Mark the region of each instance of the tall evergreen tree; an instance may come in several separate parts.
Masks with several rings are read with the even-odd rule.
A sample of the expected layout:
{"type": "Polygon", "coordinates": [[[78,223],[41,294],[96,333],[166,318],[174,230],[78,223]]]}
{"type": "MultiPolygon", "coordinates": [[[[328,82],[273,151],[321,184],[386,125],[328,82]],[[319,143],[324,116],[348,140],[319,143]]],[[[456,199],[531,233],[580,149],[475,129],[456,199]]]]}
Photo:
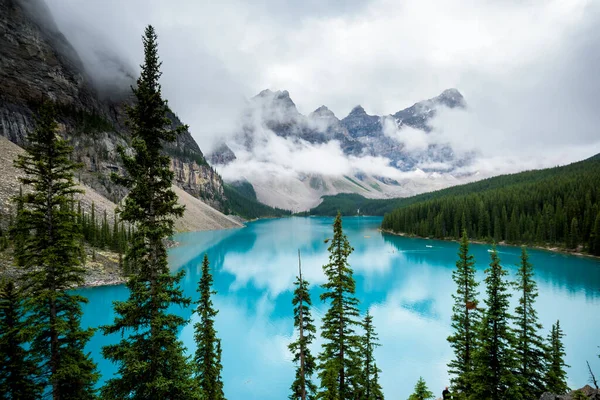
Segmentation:
{"type": "MultiPolygon", "coordinates": [[[[216,362],[217,368],[220,372],[222,369],[222,353],[221,340],[217,338],[216,349],[216,362]]],[[[219,393],[220,394],[222,399],[225,399],[224,395],[223,386],[223,382],[220,373],[217,378],[217,393],[219,393]]]]}
{"type": "Polygon", "coordinates": [[[415,386],[414,393],[409,396],[408,400],[427,400],[432,399],[436,396],[429,390],[425,382],[421,376],[415,386]]]}
{"type": "Polygon", "coordinates": [[[80,329],[81,305],[88,299],[67,290],[84,283],[84,270],[80,263],[81,255],[80,232],[75,222],[76,216],[70,204],[73,195],[81,192],[75,186],[73,173],[78,166],[70,160],[72,148],[58,136],[54,107],[46,102],[40,109],[36,128],[28,137],[29,144],[26,148],[26,153],[18,157],[14,165],[25,174],[20,180],[22,184],[30,187],[31,191],[23,195],[23,206],[14,229],[20,234],[26,234],[19,263],[26,271],[24,277],[26,296],[24,303],[27,317],[26,325],[32,329],[32,340],[30,350],[40,358],[38,376],[43,378],[54,400],[75,398],[90,399],[95,397],[94,385],[98,377],[89,355],[83,352],[84,346],[94,333],[92,329],[80,329]],[[87,363],[90,367],[83,371],[70,365],[74,356],[87,363]],[[66,389],[65,384],[75,382],[66,389]]]}
{"type": "Polygon", "coordinates": [[[545,380],[546,386],[546,390],[549,392],[561,395],[566,393],[569,389],[567,382],[567,376],[565,368],[569,367],[564,361],[565,353],[562,341],[564,334],[560,326],[560,322],[557,320],[556,324],[553,324],[550,334],[548,338],[549,344],[547,359],[547,368],[545,380]]]}
{"type": "Polygon", "coordinates": [[[588,245],[590,253],[594,255],[600,256],[600,211],[595,219],[595,220],[590,237],[589,245],[588,245]]]}
{"type": "Polygon", "coordinates": [[[9,225],[9,235],[13,245],[13,254],[16,264],[21,267],[23,266],[24,248],[26,240],[30,233],[27,231],[18,227],[23,225],[21,220],[24,215],[22,212],[24,199],[22,186],[20,186],[18,196],[14,200],[16,207],[16,215],[13,221],[14,225],[9,225]]]}
{"type": "Polygon", "coordinates": [[[43,388],[36,376],[37,363],[32,353],[26,351],[25,346],[28,340],[27,335],[28,331],[24,321],[21,295],[12,281],[4,283],[0,281],[0,399],[25,400],[40,398],[43,388]]]}
{"type": "Polygon", "coordinates": [[[219,385],[222,368],[219,360],[218,351],[219,340],[214,325],[214,319],[218,312],[214,309],[211,296],[217,292],[212,289],[213,279],[209,269],[209,260],[205,253],[202,265],[202,273],[198,288],[200,296],[197,306],[196,312],[200,319],[194,326],[195,334],[194,336],[197,347],[194,358],[195,374],[195,378],[202,394],[204,400],[220,400],[225,398],[222,389],[219,385]]]}
{"type": "Polygon", "coordinates": [[[324,340],[322,351],[319,356],[318,375],[321,381],[321,390],[317,397],[321,399],[337,399],[341,400],[354,399],[354,390],[359,389],[350,385],[349,381],[355,380],[352,372],[358,368],[357,361],[358,337],[355,332],[354,328],[359,325],[358,301],[355,296],[355,282],[353,276],[353,272],[348,263],[348,257],[353,250],[346,236],[343,232],[341,216],[338,212],[333,225],[334,234],[329,247],[329,263],[322,266],[328,282],[321,286],[325,290],[320,297],[322,301],[330,301],[330,306],[324,317],[321,334],[324,340]]]}
{"type": "Polygon", "coordinates": [[[509,283],[504,277],[509,274],[500,264],[500,260],[494,245],[491,255],[490,267],[485,271],[486,275],[485,281],[487,297],[485,303],[487,307],[483,314],[479,329],[477,348],[474,355],[473,362],[474,372],[469,376],[472,380],[472,389],[469,398],[473,400],[506,400],[519,399],[517,380],[514,372],[516,368],[516,360],[514,352],[515,337],[510,325],[512,317],[509,313],[509,283]]]}
{"type": "Polygon", "coordinates": [[[190,305],[191,300],[183,295],[179,283],[184,275],[183,271],[172,275],[169,270],[164,239],[173,234],[173,218],[182,216],[184,208],[177,205],[177,197],[171,189],[173,173],[169,168],[170,162],[168,157],[162,154],[162,142],[173,142],[180,130],[168,130],[169,121],[166,117],[167,106],[161,95],[161,89],[158,81],[161,74],[157,50],[157,37],[153,26],[147,26],[144,37],[144,59],[141,74],[133,91],[137,103],[127,110],[131,129],[133,154],[129,154],[122,148],[118,149],[126,171],[126,176],[112,175],[115,181],[130,190],[120,211],[121,219],[134,227],[126,257],[133,274],[128,278],[129,298],[125,301],[115,303],[114,308],[117,315],[112,325],[102,327],[104,334],[122,333],[121,342],[103,347],[103,356],[118,365],[118,375],[108,380],[102,390],[103,397],[107,399],[192,399],[198,396],[192,374],[192,367],[184,352],[184,345],[177,337],[179,328],[186,323],[185,319],[169,312],[169,308],[174,305],[185,307],[190,305]]]}
{"type": "Polygon", "coordinates": [[[296,286],[292,303],[294,307],[294,326],[298,331],[299,336],[297,340],[289,344],[288,348],[294,356],[293,361],[297,366],[296,371],[295,378],[291,386],[290,400],[311,400],[315,399],[317,389],[311,378],[314,373],[316,364],[315,358],[311,353],[309,347],[315,338],[316,330],[310,311],[312,304],[309,291],[309,283],[302,278],[302,274],[300,258],[300,250],[299,253],[299,274],[294,284],[296,286]]]}
{"type": "Polygon", "coordinates": [[[475,263],[474,256],[469,253],[469,244],[467,231],[463,230],[458,254],[459,258],[456,263],[456,268],[451,275],[457,287],[456,294],[452,296],[454,300],[452,322],[453,334],[447,339],[454,351],[455,357],[448,365],[450,374],[453,375],[452,382],[456,396],[464,396],[471,391],[471,380],[468,375],[472,370],[472,361],[476,338],[476,329],[479,313],[476,307],[478,293],[477,288],[478,284],[475,279],[475,263]]]}
{"type": "Polygon", "coordinates": [[[518,376],[521,381],[519,386],[524,399],[537,399],[544,393],[545,389],[544,379],[546,346],[543,339],[538,332],[542,327],[538,320],[534,305],[538,294],[532,265],[528,260],[528,255],[526,249],[522,247],[521,257],[515,286],[520,296],[519,303],[515,311],[516,333],[516,356],[518,367],[518,376]]]}
{"type": "Polygon", "coordinates": [[[378,336],[373,325],[373,319],[368,310],[363,322],[363,325],[365,332],[361,339],[360,354],[362,358],[362,372],[363,376],[362,380],[364,387],[364,400],[374,400],[383,399],[382,389],[378,381],[378,373],[381,372],[376,365],[374,354],[375,348],[379,346],[378,336]]]}

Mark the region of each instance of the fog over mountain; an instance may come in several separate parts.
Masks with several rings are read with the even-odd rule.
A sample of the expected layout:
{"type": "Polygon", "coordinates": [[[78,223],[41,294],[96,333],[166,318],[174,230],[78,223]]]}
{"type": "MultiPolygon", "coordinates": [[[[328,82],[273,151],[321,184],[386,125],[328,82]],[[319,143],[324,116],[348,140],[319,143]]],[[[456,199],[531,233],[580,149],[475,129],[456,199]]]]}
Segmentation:
{"type": "Polygon", "coordinates": [[[163,91],[206,153],[225,142],[235,143],[248,124],[244,117],[253,96],[267,88],[274,92],[287,90],[297,112],[311,124],[327,126],[314,130],[329,134],[333,140],[306,140],[280,134],[257,120],[252,134],[263,146],[231,148],[237,160],[219,171],[228,179],[271,171],[272,176],[301,178],[314,173],[329,177],[359,173],[399,180],[422,176],[421,171],[431,170],[426,177],[432,189],[454,178],[478,177],[568,163],[600,152],[600,76],[597,71],[600,56],[600,4],[592,0],[524,2],[485,0],[476,5],[465,0],[441,2],[432,0],[373,0],[362,2],[264,0],[250,3],[237,0],[218,2],[191,1],[46,0],[61,30],[74,46],[99,87],[108,87],[134,72],[141,59],[140,35],[147,22],[156,25],[163,68],[163,91]],[[349,148],[341,133],[330,129],[332,118],[342,120],[351,113],[361,112],[379,118],[385,138],[410,153],[422,154],[433,144],[451,149],[454,162],[449,165],[445,159],[419,157],[399,167],[391,154],[349,148]],[[429,119],[427,131],[407,125],[401,126],[388,117],[419,101],[440,95],[446,88],[457,88],[466,101],[467,108],[442,107],[429,119]]]}

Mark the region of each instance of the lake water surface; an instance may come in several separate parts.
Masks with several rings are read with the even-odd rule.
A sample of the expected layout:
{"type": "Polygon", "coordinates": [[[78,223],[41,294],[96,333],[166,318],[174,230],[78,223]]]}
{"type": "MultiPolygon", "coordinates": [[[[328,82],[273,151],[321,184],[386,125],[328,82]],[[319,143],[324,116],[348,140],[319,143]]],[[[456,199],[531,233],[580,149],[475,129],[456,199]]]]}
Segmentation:
{"type": "MultiPolygon", "coordinates": [[[[327,245],[323,241],[332,235],[332,218],[288,218],[252,222],[242,229],[181,234],[175,237],[182,244],[169,253],[171,268],[186,270],[183,291],[195,301],[198,297],[196,290],[203,254],[207,253],[211,262],[217,294],[213,301],[219,312],[216,318],[216,327],[222,340],[225,396],[230,400],[279,400],[287,398],[294,371],[287,347],[293,336],[292,305],[292,290],[298,266],[297,249],[301,251],[304,277],[310,282],[314,316],[318,328],[326,307],[318,298],[324,278],[322,267],[328,260],[327,245]]],[[[450,333],[451,295],[455,289],[451,276],[457,257],[458,243],[398,237],[381,233],[377,230],[382,218],[370,217],[344,218],[344,230],[355,250],[349,259],[354,272],[361,311],[371,310],[382,346],[376,350],[377,365],[383,370],[380,377],[386,399],[406,399],[420,375],[438,397],[448,381],[446,365],[453,355],[446,339],[450,333]]],[[[570,386],[577,389],[588,382],[586,359],[600,375],[600,280],[600,261],[530,249],[530,260],[534,265],[539,291],[537,309],[546,333],[558,318],[566,334],[565,341],[570,386]]],[[[127,299],[127,290],[123,285],[79,290],[91,300],[84,310],[83,325],[95,327],[113,322],[112,301],[127,299]]],[[[88,346],[105,380],[117,369],[101,357],[101,346],[117,341],[119,337],[104,337],[98,331],[88,346]]],[[[498,247],[501,262],[514,277],[520,249],[516,247],[498,247]]],[[[479,281],[489,262],[488,245],[472,245],[471,250],[476,259],[479,281]]],[[[191,353],[194,349],[192,322],[179,333],[191,353]]],[[[173,309],[178,313],[196,320],[189,310],[173,309]]],[[[320,338],[314,345],[314,355],[319,352],[320,338]]]]}

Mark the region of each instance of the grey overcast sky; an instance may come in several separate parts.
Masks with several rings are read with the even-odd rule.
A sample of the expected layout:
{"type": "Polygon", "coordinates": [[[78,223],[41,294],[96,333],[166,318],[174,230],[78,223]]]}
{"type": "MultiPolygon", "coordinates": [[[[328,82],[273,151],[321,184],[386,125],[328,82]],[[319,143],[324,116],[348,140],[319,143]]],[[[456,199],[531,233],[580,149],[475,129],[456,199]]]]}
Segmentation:
{"type": "Polygon", "coordinates": [[[100,80],[115,80],[113,68],[100,60],[113,52],[136,73],[142,56],[141,35],[146,24],[153,24],[158,31],[163,69],[163,90],[172,107],[186,123],[203,149],[218,136],[227,134],[235,128],[235,115],[245,100],[263,89],[287,89],[301,112],[307,114],[324,103],[341,119],[358,103],[370,114],[387,115],[453,86],[462,91],[470,107],[466,114],[444,113],[436,120],[437,134],[459,147],[475,146],[492,158],[496,152],[515,152],[542,165],[574,161],[600,151],[600,2],[591,0],[369,0],[365,1],[287,0],[220,0],[46,0],[59,26],[100,80]]]}

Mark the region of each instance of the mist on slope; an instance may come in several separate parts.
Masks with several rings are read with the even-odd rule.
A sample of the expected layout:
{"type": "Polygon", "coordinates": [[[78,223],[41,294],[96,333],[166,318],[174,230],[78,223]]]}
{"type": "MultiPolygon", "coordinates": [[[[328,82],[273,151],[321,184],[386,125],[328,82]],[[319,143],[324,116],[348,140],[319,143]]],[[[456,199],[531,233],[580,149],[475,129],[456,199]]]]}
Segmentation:
{"type": "MultiPolygon", "coordinates": [[[[163,92],[205,152],[240,133],[240,117],[252,95],[267,87],[290,90],[301,112],[306,115],[324,103],[341,118],[360,102],[370,114],[388,115],[450,87],[456,87],[466,96],[468,110],[442,110],[430,124],[434,129],[428,134],[406,127],[399,129],[384,120],[385,134],[404,144],[407,150],[420,151],[432,143],[449,143],[458,154],[476,151],[476,160],[455,173],[480,176],[565,164],[600,152],[598,129],[600,125],[600,76],[596,73],[600,58],[600,5],[592,0],[511,2],[487,0],[474,7],[467,0],[453,0],[442,4],[433,0],[408,0],[400,6],[390,0],[346,3],[342,8],[337,1],[301,4],[265,0],[255,4],[234,0],[219,3],[187,0],[169,2],[137,0],[46,0],[60,29],[76,48],[87,70],[100,88],[126,82],[142,58],[141,33],[148,22],[157,28],[163,75],[163,92]]],[[[359,171],[398,180],[425,178],[419,171],[403,172],[389,166],[387,158],[343,155],[337,142],[316,145],[290,138],[279,138],[261,125],[254,129],[261,146],[234,149],[239,161],[219,171],[228,179],[251,175],[299,177],[317,172],[327,175],[350,174],[359,171]]],[[[426,161],[419,167],[443,170],[446,166],[426,161]]]]}

